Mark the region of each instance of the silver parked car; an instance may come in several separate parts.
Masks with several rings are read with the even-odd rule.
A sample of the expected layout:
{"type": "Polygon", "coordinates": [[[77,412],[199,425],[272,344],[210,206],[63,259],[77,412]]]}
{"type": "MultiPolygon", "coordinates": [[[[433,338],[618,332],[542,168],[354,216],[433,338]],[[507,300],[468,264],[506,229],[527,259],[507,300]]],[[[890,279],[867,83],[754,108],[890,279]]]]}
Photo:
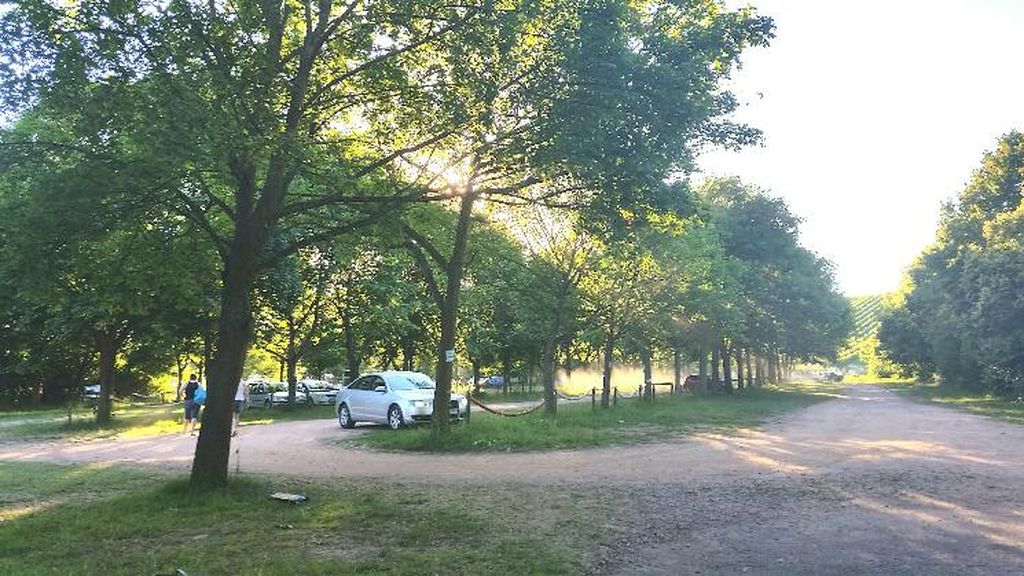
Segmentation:
{"type": "Polygon", "coordinates": [[[274,386],[269,382],[259,381],[248,383],[249,389],[246,408],[271,408],[272,404],[271,397],[275,390],[274,386]]]}
{"type": "Polygon", "coordinates": [[[313,405],[336,405],[336,399],[338,392],[337,388],[327,382],[323,381],[307,379],[299,382],[300,389],[304,388],[306,394],[313,405]]]}
{"type": "MultiPolygon", "coordinates": [[[[272,384],[274,385],[274,391],[271,396],[271,401],[273,406],[286,405],[288,402],[288,392],[289,386],[288,382],[277,382],[272,384]]],[[[296,388],[296,403],[311,405],[312,403],[305,385],[301,383],[297,383],[296,388]]]]}
{"type": "MultiPolygon", "coordinates": [[[[326,383],[313,380],[303,380],[296,383],[296,400],[297,404],[316,405],[336,405],[337,390],[326,383]]],[[[288,403],[288,383],[275,383],[275,390],[271,397],[272,405],[283,405],[288,403]]]]}
{"type": "MultiPolygon", "coordinates": [[[[337,398],[337,412],[340,426],[344,428],[352,428],[356,422],[370,422],[386,424],[392,429],[396,430],[404,425],[430,420],[433,409],[433,399],[435,384],[431,378],[419,372],[386,371],[362,376],[339,391],[337,398]]],[[[457,419],[463,418],[468,410],[468,401],[463,395],[451,394],[450,417],[457,419]]]]}

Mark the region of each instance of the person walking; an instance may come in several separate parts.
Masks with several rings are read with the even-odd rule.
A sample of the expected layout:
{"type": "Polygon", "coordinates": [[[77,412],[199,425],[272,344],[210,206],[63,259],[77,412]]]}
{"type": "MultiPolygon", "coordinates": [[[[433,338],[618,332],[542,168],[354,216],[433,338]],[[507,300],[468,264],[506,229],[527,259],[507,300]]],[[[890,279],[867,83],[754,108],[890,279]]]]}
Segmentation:
{"type": "Polygon", "coordinates": [[[231,436],[236,436],[238,433],[240,415],[245,408],[248,395],[248,388],[244,380],[239,382],[234,399],[233,426],[231,436]]]}
{"type": "MultiPolygon", "coordinates": [[[[197,376],[191,373],[189,380],[184,386],[184,426],[183,433],[190,432],[194,437],[196,423],[199,416],[200,405],[195,400],[195,396],[196,392],[200,386],[197,376]]],[[[183,391],[179,388],[179,395],[183,391]]]]}

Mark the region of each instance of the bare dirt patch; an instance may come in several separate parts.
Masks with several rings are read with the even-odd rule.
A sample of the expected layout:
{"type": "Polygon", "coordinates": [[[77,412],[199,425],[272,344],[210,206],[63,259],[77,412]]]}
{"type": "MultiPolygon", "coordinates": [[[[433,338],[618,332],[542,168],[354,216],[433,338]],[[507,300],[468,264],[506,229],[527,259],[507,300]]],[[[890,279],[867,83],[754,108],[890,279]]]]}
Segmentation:
{"type": "MultiPolygon", "coordinates": [[[[462,484],[482,486],[522,485],[551,486],[580,496],[575,505],[587,507],[594,497],[617,505],[593,508],[593,524],[611,536],[595,545],[591,571],[596,574],[959,574],[1024,573],[1024,460],[1024,428],[949,409],[906,401],[885,389],[865,386],[849,388],[844,396],[789,415],[762,428],[729,434],[704,434],[648,445],[537,453],[446,455],[383,453],[337,445],[339,438],[361,432],[339,430],[334,421],[308,421],[246,427],[233,448],[232,470],[341,479],[372,478],[395,482],[462,484]]],[[[196,440],[188,437],[163,437],[131,440],[0,444],[0,459],[79,462],[98,461],[188,469],[196,440]]]]}

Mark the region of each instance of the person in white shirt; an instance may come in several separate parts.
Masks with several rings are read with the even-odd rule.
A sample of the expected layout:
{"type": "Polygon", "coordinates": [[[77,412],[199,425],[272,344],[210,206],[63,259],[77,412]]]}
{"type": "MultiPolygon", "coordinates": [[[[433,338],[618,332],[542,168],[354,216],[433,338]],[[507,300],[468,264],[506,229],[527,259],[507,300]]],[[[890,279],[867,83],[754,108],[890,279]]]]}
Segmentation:
{"type": "Polygon", "coordinates": [[[236,389],[236,393],[234,399],[234,408],[233,419],[232,436],[237,436],[238,431],[240,415],[245,406],[248,394],[248,388],[246,385],[245,381],[240,381],[236,389]]]}

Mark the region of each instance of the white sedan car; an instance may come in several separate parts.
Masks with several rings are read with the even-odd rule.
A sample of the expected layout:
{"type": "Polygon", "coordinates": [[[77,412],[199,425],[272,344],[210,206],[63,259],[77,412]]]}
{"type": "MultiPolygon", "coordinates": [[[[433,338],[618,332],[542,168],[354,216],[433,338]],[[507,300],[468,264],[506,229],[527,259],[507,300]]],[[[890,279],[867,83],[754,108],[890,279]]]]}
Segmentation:
{"type": "MultiPolygon", "coordinates": [[[[370,422],[386,424],[395,431],[401,426],[431,419],[435,384],[431,378],[419,372],[387,371],[363,375],[338,392],[337,401],[337,412],[340,426],[344,428],[352,428],[356,422],[370,422]]],[[[462,419],[468,411],[468,401],[463,395],[451,394],[450,414],[453,419],[462,419]]]]}

